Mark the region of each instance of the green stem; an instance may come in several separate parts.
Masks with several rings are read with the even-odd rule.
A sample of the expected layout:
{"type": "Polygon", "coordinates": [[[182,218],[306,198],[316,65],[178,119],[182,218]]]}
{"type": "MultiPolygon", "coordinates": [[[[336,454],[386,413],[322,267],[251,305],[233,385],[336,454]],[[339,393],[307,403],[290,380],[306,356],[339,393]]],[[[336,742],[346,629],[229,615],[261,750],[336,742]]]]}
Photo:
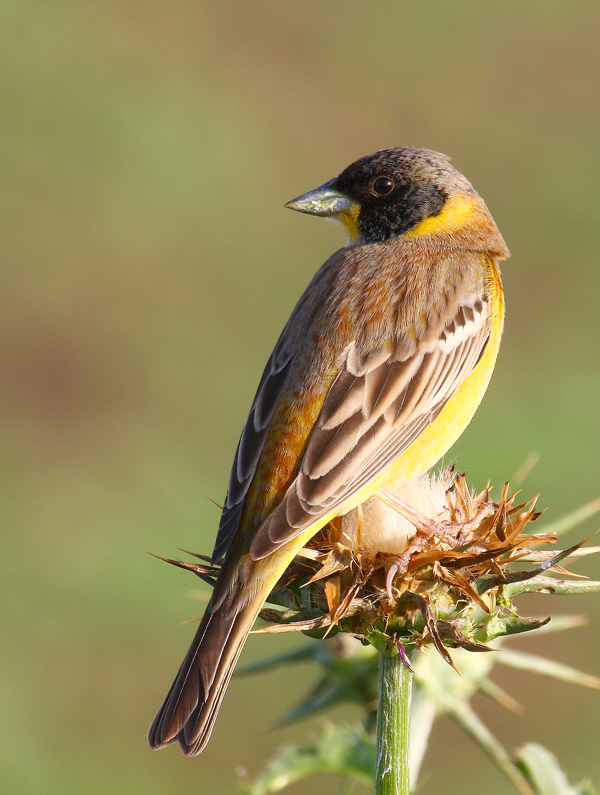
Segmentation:
{"type": "Polygon", "coordinates": [[[404,664],[400,655],[391,657],[381,652],[379,660],[379,688],[377,722],[377,756],[376,795],[409,795],[409,774],[410,770],[409,749],[409,734],[412,673],[404,664]]]}

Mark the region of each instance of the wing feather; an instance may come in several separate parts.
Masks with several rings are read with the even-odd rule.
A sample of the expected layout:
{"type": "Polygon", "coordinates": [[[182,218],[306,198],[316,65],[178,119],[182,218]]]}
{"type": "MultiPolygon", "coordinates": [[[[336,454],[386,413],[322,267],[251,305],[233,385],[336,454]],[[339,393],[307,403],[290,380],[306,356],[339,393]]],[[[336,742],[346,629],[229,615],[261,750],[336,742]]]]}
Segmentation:
{"type": "Polygon", "coordinates": [[[230,546],[239,526],[245,498],[257,468],[258,461],[264,445],[270,421],[289,370],[292,355],[285,356],[276,348],[266,367],[237,448],[232,467],[228,490],[212,557],[213,563],[220,559],[230,546]]]}
{"type": "Polygon", "coordinates": [[[321,411],[320,421],[324,430],[336,428],[345,421],[362,409],[364,402],[365,383],[363,378],[359,378],[344,370],[340,374],[330,390],[328,397],[321,411]]]}
{"type": "Polygon", "coordinates": [[[266,556],[300,533],[322,516],[340,506],[382,472],[409,447],[428,425],[433,422],[464,379],[470,374],[481,357],[489,338],[490,323],[484,295],[480,294],[468,298],[443,325],[434,339],[430,335],[411,347],[411,354],[406,357],[406,347],[401,340],[363,356],[351,344],[343,367],[332,385],[304,455],[299,473],[279,504],[258,529],[252,543],[251,553],[255,560],[266,556]]]}

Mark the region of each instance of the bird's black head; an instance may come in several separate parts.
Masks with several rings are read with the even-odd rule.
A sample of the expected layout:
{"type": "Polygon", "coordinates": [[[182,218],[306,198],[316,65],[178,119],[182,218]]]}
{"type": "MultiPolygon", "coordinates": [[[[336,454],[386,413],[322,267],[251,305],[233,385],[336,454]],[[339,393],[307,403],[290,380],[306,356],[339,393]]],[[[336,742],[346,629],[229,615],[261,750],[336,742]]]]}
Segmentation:
{"type": "Polygon", "coordinates": [[[430,150],[406,147],[383,150],[362,158],[347,167],[337,178],[291,202],[286,206],[305,212],[337,218],[347,229],[352,239],[367,243],[380,243],[408,232],[427,218],[439,215],[450,196],[458,191],[472,193],[473,189],[465,178],[450,165],[448,157],[430,150]]]}

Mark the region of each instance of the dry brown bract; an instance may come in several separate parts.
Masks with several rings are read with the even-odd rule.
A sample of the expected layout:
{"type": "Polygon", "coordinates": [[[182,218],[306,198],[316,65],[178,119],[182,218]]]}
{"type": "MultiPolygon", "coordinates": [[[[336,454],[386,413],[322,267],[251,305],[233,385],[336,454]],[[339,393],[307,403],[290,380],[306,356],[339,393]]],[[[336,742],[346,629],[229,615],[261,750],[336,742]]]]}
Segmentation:
{"type": "MultiPolygon", "coordinates": [[[[546,571],[570,574],[558,564],[582,544],[556,554],[533,556],[540,564],[518,572],[513,564],[531,555],[532,547],[557,542],[554,533],[531,534],[528,527],[541,515],[535,509],[536,499],[516,505],[516,494],[509,496],[507,483],[497,504],[491,501],[489,487],[472,497],[463,475],[447,471],[438,478],[426,479],[422,488],[438,489],[445,502],[434,519],[407,506],[388,491],[377,497],[396,508],[413,526],[413,535],[402,553],[381,552],[362,543],[365,521],[361,507],[353,518],[358,531],[349,536],[347,517],[335,519],[306,546],[278,582],[268,601],[280,609],[263,608],[259,616],[272,624],[259,632],[303,631],[320,636],[344,630],[378,646],[392,642],[418,648],[432,642],[449,664],[453,663],[445,646],[459,646],[475,651],[489,650],[484,642],[499,635],[532,629],[545,622],[519,618],[504,589],[507,584],[528,580],[546,571]],[[444,492],[439,489],[440,477],[452,483],[444,492]]],[[[172,564],[191,570],[212,586],[219,567],[171,560],[172,564]]],[[[210,559],[195,554],[202,562],[210,559]]]]}

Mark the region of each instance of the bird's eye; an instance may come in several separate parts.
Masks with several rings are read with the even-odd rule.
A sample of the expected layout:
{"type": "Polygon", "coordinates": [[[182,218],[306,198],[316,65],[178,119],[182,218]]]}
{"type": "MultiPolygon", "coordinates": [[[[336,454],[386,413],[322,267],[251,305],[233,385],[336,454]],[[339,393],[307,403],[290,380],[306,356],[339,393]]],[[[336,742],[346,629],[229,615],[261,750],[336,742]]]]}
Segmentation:
{"type": "Polygon", "coordinates": [[[378,196],[385,196],[390,194],[395,187],[394,182],[391,178],[387,177],[380,177],[375,179],[372,185],[371,189],[374,194],[378,196]]]}

